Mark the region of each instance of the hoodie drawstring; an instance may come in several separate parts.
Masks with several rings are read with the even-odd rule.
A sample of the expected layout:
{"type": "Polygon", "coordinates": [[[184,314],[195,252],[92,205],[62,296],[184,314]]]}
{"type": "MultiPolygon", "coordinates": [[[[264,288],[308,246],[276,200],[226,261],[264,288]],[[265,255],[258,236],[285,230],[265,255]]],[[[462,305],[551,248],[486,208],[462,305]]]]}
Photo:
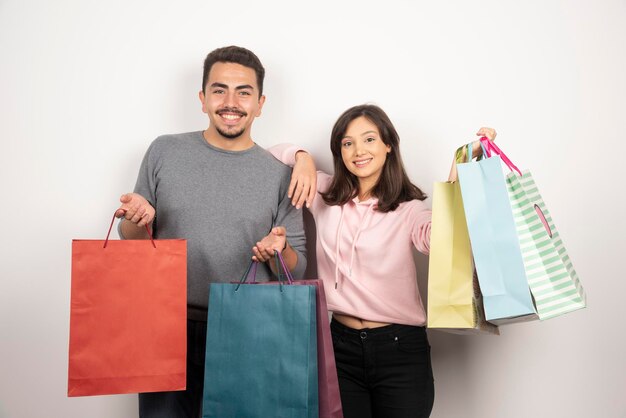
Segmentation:
{"type": "MultiPolygon", "coordinates": [[[[352,270],[354,262],[356,245],[362,231],[365,227],[369,218],[373,213],[373,208],[377,201],[373,201],[368,207],[365,213],[359,223],[359,228],[353,240],[350,253],[350,260],[348,273],[348,277],[352,277],[352,270]]],[[[336,237],[335,268],[335,289],[338,289],[339,269],[339,261],[341,232],[343,227],[344,206],[341,206],[341,213],[336,237]]]]}
{"type": "Polygon", "coordinates": [[[341,206],[341,211],[339,223],[337,231],[336,240],[335,263],[335,289],[339,288],[338,287],[339,265],[340,239],[340,235],[342,228],[343,224],[344,206],[341,206]]]}

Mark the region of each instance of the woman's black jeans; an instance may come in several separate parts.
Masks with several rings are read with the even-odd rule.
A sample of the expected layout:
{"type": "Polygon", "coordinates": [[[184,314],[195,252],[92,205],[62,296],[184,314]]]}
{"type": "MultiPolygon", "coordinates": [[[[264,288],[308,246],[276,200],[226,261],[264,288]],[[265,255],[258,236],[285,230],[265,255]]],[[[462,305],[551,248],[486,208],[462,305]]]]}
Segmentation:
{"type": "Polygon", "coordinates": [[[413,418],[428,417],[432,410],[434,398],[434,386],[430,355],[430,349],[425,328],[421,327],[395,324],[378,328],[357,330],[345,326],[333,319],[331,323],[331,329],[338,374],[344,418],[413,418]]]}

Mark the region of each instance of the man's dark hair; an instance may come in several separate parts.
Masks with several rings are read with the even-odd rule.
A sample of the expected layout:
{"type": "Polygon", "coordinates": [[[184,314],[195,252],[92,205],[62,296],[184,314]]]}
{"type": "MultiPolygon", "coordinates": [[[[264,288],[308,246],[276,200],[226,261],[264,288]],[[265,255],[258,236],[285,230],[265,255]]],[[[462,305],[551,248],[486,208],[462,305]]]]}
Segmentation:
{"type": "Polygon", "coordinates": [[[204,66],[202,86],[203,93],[205,93],[206,84],[208,80],[210,70],[215,62],[234,63],[253,69],[256,74],[256,79],[259,91],[259,99],[262,95],[263,91],[263,85],[265,70],[258,57],[251,51],[242,47],[234,46],[228,46],[226,47],[218,48],[208,54],[204,62],[204,66]]]}

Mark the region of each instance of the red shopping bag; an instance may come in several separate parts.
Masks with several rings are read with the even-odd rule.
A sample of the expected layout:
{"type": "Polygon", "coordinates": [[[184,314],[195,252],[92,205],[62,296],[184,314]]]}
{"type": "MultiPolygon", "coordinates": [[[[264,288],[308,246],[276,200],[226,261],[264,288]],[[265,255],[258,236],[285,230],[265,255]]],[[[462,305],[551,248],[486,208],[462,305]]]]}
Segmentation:
{"type": "Polygon", "coordinates": [[[184,390],[186,386],[186,319],[187,291],[186,286],[187,260],[186,239],[161,240],[122,240],[108,240],[113,221],[105,240],[72,240],[72,263],[68,387],[68,397],[78,396],[184,390]]]}
{"type": "MultiPolygon", "coordinates": [[[[329,317],[323,283],[322,279],[294,280],[291,274],[284,263],[281,254],[277,253],[281,264],[281,268],[286,274],[289,282],[296,285],[315,285],[316,303],[317,339],[318,375],[319,418],[343,418],[342,407],[339,388],[337,372],[330,326],[329,317]]],[[[253,263],[252,282],[254,282],[256,274],[257,263],[253,263]]],[[[278,284],[278,282],[259,283],[262,284],[278,284]]],[[[245,274],[246,277],[250,269],[250,266],[245,274]]]]}

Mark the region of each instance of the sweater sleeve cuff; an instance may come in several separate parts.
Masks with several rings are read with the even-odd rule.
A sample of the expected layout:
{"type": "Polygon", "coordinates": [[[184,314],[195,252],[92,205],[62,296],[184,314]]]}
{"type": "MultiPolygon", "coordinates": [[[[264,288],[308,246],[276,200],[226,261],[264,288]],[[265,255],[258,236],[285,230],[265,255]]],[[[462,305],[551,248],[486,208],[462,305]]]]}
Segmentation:
{"type": "Polygon", "coordinates": [[[117,227],[117,231],[120,239],[124,240],[125,238],[122,232],[122,228],[121,226],[124,219],[124,217],[122,217],[121,219],[120,217],[117,227]]]}
{"type": "Polygon", "coordinates": [[[305,279],[304,275],[306,270],[307,262],[306,257],[300,252],[292,248],[297,254],[297,261],[296,266],[292,270],[291,272],[295,280],[301,279],[305,279]]]}
{"type": "Polygon", "coordinates": [[[293,168],[296,162],[295,157],[298,151],[303,151],[308,152],[302,148],[292,144],[285,143],[272,146],[268,150],[273,156],[283,163],[293,168]]]}

